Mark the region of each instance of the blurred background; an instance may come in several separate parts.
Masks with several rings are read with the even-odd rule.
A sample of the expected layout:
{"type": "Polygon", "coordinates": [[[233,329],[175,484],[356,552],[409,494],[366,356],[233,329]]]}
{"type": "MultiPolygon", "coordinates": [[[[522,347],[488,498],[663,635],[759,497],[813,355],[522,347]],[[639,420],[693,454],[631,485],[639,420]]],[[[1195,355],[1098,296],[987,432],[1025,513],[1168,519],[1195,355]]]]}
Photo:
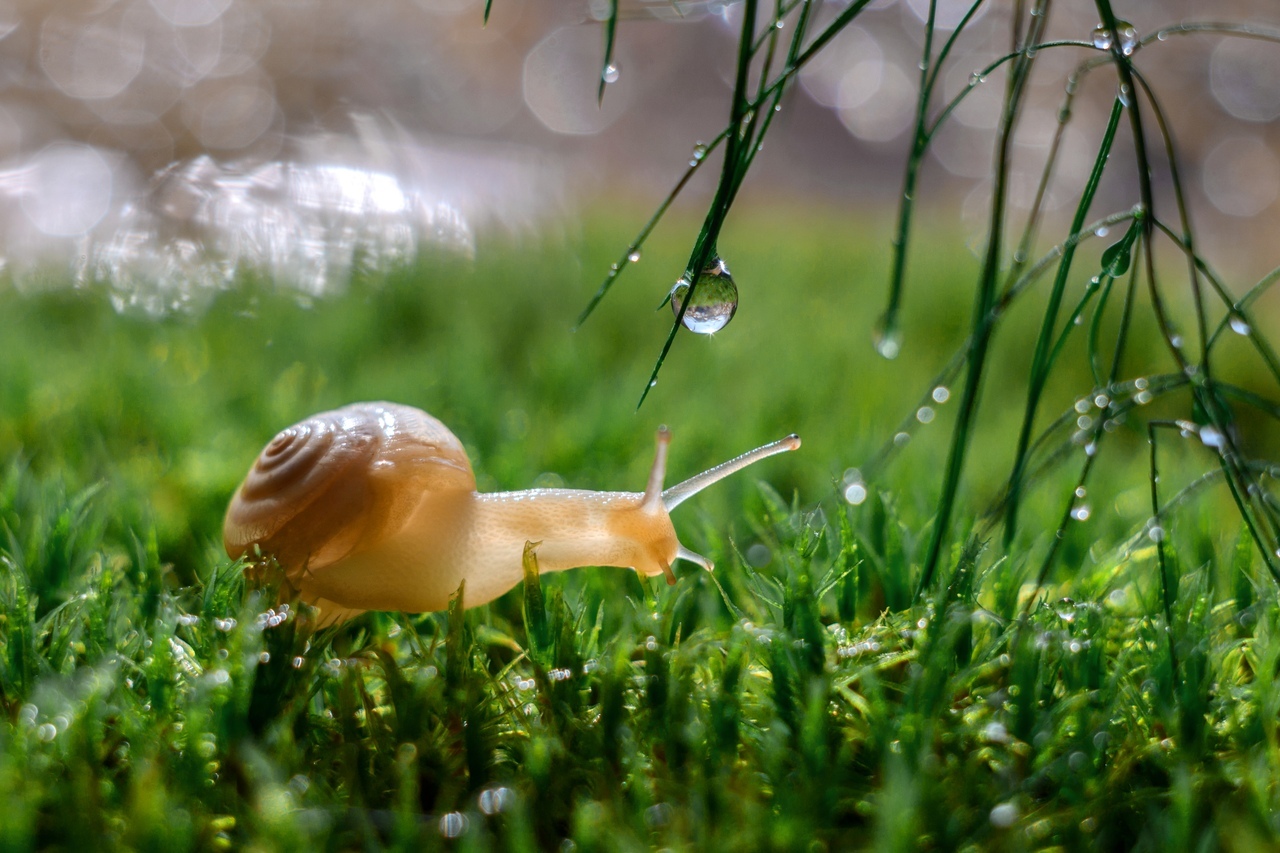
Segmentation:
{"type": "MultiPolygon", "coordinates": [[[[0,2],[0,260],[20,289],[63,283],[107,286],[118,309],[156,313],[198,309],[242,272],[256,270],[307,299],[342,289],[354,267],[381,269],[415,256],[424,244],[469,256],[488,228],[521,235],[556,228],[599,202],[636,214],[635,227],[682,173],[696,142],[713,138],[725,124],[741,7],[733,3],[623,0],[613,80],[597,104],[608,0],[495,0],[486,26],[482,0],[425,0],[355,4],[331,0],[67,0],[55,3],[0,2]]],[[[875,216],[894,209],[914,105],[926,0],[878,0],[801,74],[739,200],[745,206],[797,202],[875,216]]],[[[1280,205],[1280,46],[1213,35],[1177,35],[1141,47],[1137,60],[1167,106],[1195,203],[1204,251],[1248,277],[1260,276],[1269,261],[1241,248],[1275,232],[1280,205]]],[[[925,169],[930,203],[959,204],[964,239],[980,239],[989,191],[991,144],[1004,81],[998,73],[977,89],[938,138],[925,169]]],[[[1057,121],[1067,73],[1096,52],[1084,46],[1044,51],[1018,137],[1013,186],[1015,213],[1029,205],[1057,121]]],[[[1088,171],[1116,83],[1103,68],[1086,78],[1047,201],[1050,212],[1071,205],[1088,171]]],[[[992,2],[960,40],[944,80],[948,97],[967,87],[971,74],[1008,49],[1007,4],[992,2]]],[[[1210,12],[1191,0],[1131,0],[1116,7],[1142,35],[1210,12]]],[[[1091,2],[1053,5],[1051,37],[1087,41],[1097,21],[1091,2]]],[[[1127,208],[1136,198],[1127,156],[1116,161],[1094,213],[1127,208]]],[[[1214,18],[1280,26],[1280,6],[1257,1],[1214,3],[1214,18]]],[[[713,169],[705,169],[686,194],[684,210],[705,209],[713,169]]],[[[968,6],[964,0],[940,0],[939,31],[946,34],[968,6]]],[[[829,21],[843,6],[831,1],[819,17],[829,21]]],[[[626,224],[617,236],[620,251],[635,230],[626,224]]]]}

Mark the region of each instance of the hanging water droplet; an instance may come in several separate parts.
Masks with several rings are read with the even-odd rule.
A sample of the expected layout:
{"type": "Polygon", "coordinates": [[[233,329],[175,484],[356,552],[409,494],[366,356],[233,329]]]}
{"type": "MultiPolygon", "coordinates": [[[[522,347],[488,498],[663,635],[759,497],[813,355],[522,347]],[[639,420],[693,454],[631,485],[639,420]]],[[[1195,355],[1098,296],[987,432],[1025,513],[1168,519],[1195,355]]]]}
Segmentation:
{"type": "Polygon", "coordinates": [[[603,69],[602,74],[602,78],[605,83],[610,84],[616,82],[619,77],[619,67],[614,63],[608,63],[603,69]]]}
{"type": "Polygon", "coordinates": [[[919,423],[924,424],[930,423],[935,418],[935,412],[933,408],[928,406],[921,406],[916,413],[916,418],[919,423]]]}
{"type": "Polygon", "coordinates": [[[1220,449],[1225,446],[1225,437],[1221,431],[1210,425],[1205,425],[1199,429],[1200,438],[1203,444],[1210,447],[1220,449]]]}
{"type": "Polygon", "coordinates": [[[950,392],[948,388],[944,386],[938,386],[933,389],[931,396],[936,403],[942,404],[948,401],[950,396],[950,392]]]}
{"type": "Polygon", "coordinates": [[[706,144],[700,141],[695,144],[692,155],[692,159],[694,162],[701,161],[706,155],[708,150],[706,144]]]}
{"type": "Polygon", "coordinates": [[[1111,31],[1104,25],[1100,24],[1091,32],[1091,42],[1096,49],[1103,50],[1109,50],[1112,45],[1112,40],[1111,31]]]}
{"type": "Polygon", "coordinates": [[[1232,315],[1229,321],[1230,328],[1237,334],[1245,336],[1250,335],[1251,329],[1246,320],[1238,315],[1232,315]]]}
{"type": "Polygon", "coordinates": [[[1165,537],[1165,530],[1157,523],[1153,519],[1147,530],[1147,537],[1153,542],[1159,543],[1163,541],[1165,537]]]}
{"type": "Polygon", "coordinates": [[[628,256],[628,261],[631,263],[638,263],[641,259],[641,251],[637,248],[629,252],[628,256]]]}
{"type": "Polygon", "coordinates": [[[1138,33],[1133,25],[1125,21],[1117,21],[1117,27],[1120,40],[1120,46],[1123,53],[1127,56],[1131,55],[1138,46],[1140,41],[1138,33]]]}
{"type": "Polygon", "coordinates": [[[873,340],[873,345],[878,354],[882,357],[889,360],[895,359],[900,354],[902,338],[901,332],[897,327],[887,328],[882,324],[875,329],[873,340]]]}
{"type": "Polygon", "coordinates": [[[1071,516],[1074,520],[1083,521],[1088,520],[1091,514],[1091,508],[1086,504],[1082,504],[1073,508],[1071,512],[1071,516]]]}
{"type": "Polygon", "coordinates": [[[1141,390],[1145,389],[1149,387],[1149,381],[1144,377],[1139,377],[1134,380],[1134,388],[1141,390]]]}
{"type": "Polygon", "coordinates": [[[1146,390],[1143,390],[1134,395],[1134,402],[1140,405],[1146,405],[1151,401],[1152,395],[1150,391],[1146,390]]]}
{"type": "Polygon", "coordinates": [[[1097,446],[1095,442],[1090,441],[1085,445],[1084,450],[1085,454],[1091,457],[1097,454],[1097,446]]]}
{"type": "Polygon", "coordinates": [[[972,87],[984,82],[985,76],[979,71],[975,71],[971,73],[969,80],[969,85],[972,87]]]}
{"type": "Polygon", "coordinates": [[[1182,336],[1178,334],[1173,334],[1170,339],[1170,343],[1173,347],[1178,349],[1182,348],[1184,340],[1182,336]]]}
{"type": "MultiPolygon", "coordinates": [[[[738,289],[723,259],[715,257],[704,269],[698,278],[682,320],[684,326],[691,331],[700,334],[712,334],[721,330],[732,320],[738,305],[738,289]]],[[[672,288],[670,298],[673,313],[678,317],[690,288],[689,282],[682,277],[672,288]]]]}
{"type": "Polygon", "coordinates": [[[1109,232],[1109,228],[1105,225],[1100,225],[1095,230],[1095,235],[1098,237],[1105,237],[1109,232]]]}
{"type": "Polygon", "coordinates": [[[1110,404],[1110,398],[1105,394],[1098,394],[1094,399],[1094,404],[1101,409],[1106,409],[1110,404]]]}
{"type": "Polygon", "coordinates": [[[904,431],[902,431],[895,434],[893,438],[893,443],[898,447],[904,446],[910,441],[911,435],[904,431]]]}

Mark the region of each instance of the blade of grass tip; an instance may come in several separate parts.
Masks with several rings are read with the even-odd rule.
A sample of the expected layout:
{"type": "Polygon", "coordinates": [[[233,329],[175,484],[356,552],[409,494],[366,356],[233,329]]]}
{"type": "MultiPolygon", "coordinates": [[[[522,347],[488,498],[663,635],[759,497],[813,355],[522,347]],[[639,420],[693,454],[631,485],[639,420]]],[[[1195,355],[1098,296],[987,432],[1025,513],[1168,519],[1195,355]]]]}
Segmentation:
{"type": "MultiPolygon", "coordinates": [[[[996,302],[997,278],[1000,267],[1012,152],[1012,141],[1033,59],[1023,54],[1014,60],[1009,73],[999,126],[987,246],[979,279],[971,324],[973,341],[969,353],[967,374],[949,449],[945,475],[927,555],[923,564],[917,594],[920,598],[932,582],[948,536],[949,526],[969,445],[970,433],[976,413],[981,382],[986,372],[986,359],[992,331],[988,318],[996,302]]],[[[1015,17],[1012,28],[1018,30],[1019,22],[1015,17]]]]}
{"type": "Polygon", "coordinates": [[[902,297],[904,292],[908,237],[914,209],[914,201],[919,172],[931,137],[928,128],[928,107],[931,99],[933,78],[930,74],[930,62],[936,15],[936,0],[930,0],[926,21],[920,63],[921,81],[917,99],[912,142],[904,172],[897,225],[892,241],[893,252],[887,305],[876,325],[874,346],[882,357],[896,358],[899,348],[899,319],[902,297]]]}
{"type": "Polygon", "coordinates": [[[699,284],[700,273],[712,256],[718,236],[731,201],[736,172],[741,166],[738,153],[742,140],[739,130],[749,106],[746,94],[752,54],[751,49],[758,7],[758,0],[746,0],[739,44],[738,63],[722,171],[715,197],[694,247],[686,271],[686,276],[690,282],[685,299],[670,329],[650,376],[638,400],[636,410],[641,408],[651,389],[656,386],[657,378],[699,284]]]}
{"type": "Polygon", "coordinates": [[[613,63],[613,58],[617,25],[619,14],[619,0],[609,0],[610,5],[608,18],[605,22],[605,41],[604,56],[598,90],[598,105],[602,105],[606,86],[616,78],[617,70],[613,63]]]}
{"type": "Polygon", "coordinates": [[[611,268],[609,274],[578,317],[573,328],[575,332],[587,319],[630,263],[633,256],[642,246],[676,198],[705,161],[707,155],[720,145],[729,133],[725,129],[712,142],[704,146],[700,155],[696,154],[681,177],[618,260],[611,268]]]}
{"type": "Polygon", "coordinates": [[[483,13],[483,22],[486,26],[490,17],[491,9],[493,0],[486,0],[483,13]]]}
{"type": "MultiPolygon", "coordinates": [[[[1004,545],[1007,550],[1017,532],[1017,520],[1020,503],[1021,481],[1024,476],[1029,442],[1044,385],[1044,380],[1052,364],[1050,360],[1051,345],[1077,244],[1072,241],[1064,246],[1033,353],[1028,381],[1027,398],[1014,459],[1014,464],[1009,479],[1009,499],[1006,509],[1004,545]]],[[[1098,188],[1117,132],[1123,105],[1120,100],[1115,99],[1092,169],[1074,214],[1070,231],[1074,234],[1081,231],[1098,188]]]]}

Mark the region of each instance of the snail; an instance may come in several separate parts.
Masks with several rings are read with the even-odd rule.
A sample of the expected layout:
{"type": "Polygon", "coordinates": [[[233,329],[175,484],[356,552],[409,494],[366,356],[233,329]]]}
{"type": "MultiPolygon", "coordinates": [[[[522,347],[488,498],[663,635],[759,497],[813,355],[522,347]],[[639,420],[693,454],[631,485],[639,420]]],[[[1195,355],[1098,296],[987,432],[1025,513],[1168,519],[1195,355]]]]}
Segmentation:
{"type": "Polygon", "coordinates": [[[418,409],[388,402],[357,403],[313,416],[278,433],[262,451],[230,502],[224,522],[224,545],[230,558],[270,556],[279,563],[290,591],[319,609],[318,626],[336,624],[367,610],[433,611],[444,609],[465,579],[465,607],[490,602],[522,581],[524,544],[534,543],[541,572],[588,566],[626,566],[647,577],[662,574],[674,585],[671,563],[680,558],[711,569],[712,562],[679,544],[668,512],[707,486],[760,459],[801,446],[794,434],[725,462],[664,491],[663,484],[670,431],[659,427],[655,458],[644,493],[551,489],[480,493],[462,444],[439,420],[418,409]]]}

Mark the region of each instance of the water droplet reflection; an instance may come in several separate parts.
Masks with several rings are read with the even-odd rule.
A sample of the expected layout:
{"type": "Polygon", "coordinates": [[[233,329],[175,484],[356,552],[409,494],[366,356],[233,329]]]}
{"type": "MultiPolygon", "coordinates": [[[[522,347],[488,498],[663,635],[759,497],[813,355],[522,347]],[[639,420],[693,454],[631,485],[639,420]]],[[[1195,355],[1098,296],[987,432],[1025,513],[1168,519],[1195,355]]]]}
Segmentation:
{"type": "Polygon", "coordinates": [[[691,331],[700,334],[712,334],[721,330],[732,320],[738,305],[738,290],[725,262],[716,256],[701,273],[691,295],[689,282],[683,278],[677,281],[670,293],[670,302],[674,316],[679,317],[687,296],[689,301],[682,320],[683,325],[691,331]]]}

